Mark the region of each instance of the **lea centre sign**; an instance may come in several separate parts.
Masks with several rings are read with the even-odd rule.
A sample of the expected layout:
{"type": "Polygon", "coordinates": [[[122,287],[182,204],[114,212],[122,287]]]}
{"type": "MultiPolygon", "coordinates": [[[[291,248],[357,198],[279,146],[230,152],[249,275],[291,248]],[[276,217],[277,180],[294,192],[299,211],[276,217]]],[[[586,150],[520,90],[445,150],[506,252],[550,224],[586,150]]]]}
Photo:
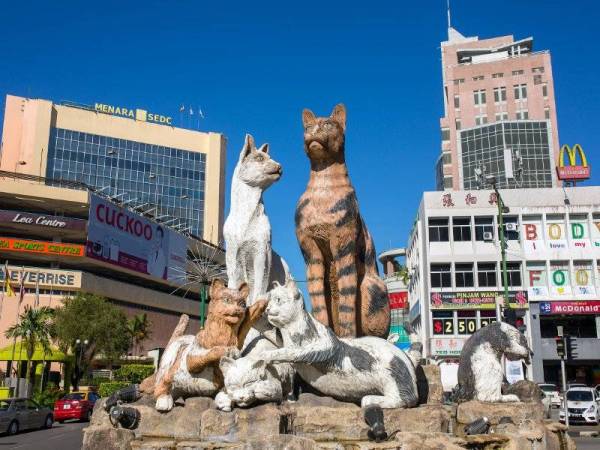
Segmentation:
{"type": "Polygon", "coordinates": [[[95,103],[94,108],[96,111],[104,113],[133,119],[139,121],[148,122],[166,125],[172,125],[172,117],[154,113],[141,109],[133,109],[125,107],[116,106],[99,103],[95,103]]]}
{"type": "Polygon", "coordinates": [[[0,210],[0,223],[8,223],[28,225],[60,229],[68,229],[85,230],[87,221],[82,219],[69,218],[60,216],[46,215],[32,213],[7,210],[0,210]]]}
{"type": "Polygon", "coordinates": [[[559,159],[557,169],[558,178],[561,180],[571,181],[578,180],[590,179],[590,168],[587,162],[586,156],[580,144],[575,144],[572,149],[566,144],[561,147],[559,154],[559,159]],[[565,152],[567,154],[569,165],[565,166],[564,161],[565,152]],[[577,165],[576,159],[578,153],[582,164],[577,165]]]}

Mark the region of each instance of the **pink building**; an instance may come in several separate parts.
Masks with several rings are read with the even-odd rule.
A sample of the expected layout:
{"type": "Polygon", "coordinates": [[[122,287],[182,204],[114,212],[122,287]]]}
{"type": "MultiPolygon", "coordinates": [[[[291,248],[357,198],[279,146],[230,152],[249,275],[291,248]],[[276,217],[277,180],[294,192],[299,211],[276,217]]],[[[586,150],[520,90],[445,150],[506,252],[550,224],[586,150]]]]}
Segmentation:
{"type": "Polygon", "coordinates": [[[533,38],[527,38],[515,41],[512,35],[481,40],[477,37],[465,37],[450,26],[447,41],[441,43],[444,107],[445,115],[440,121],[442,136],[442,151],[436,166],[437,190],[475,189],[477,175],[480,170],[489,175],[496,175],[500,188],[531,188],[556,187],[555,162],[558,156],[559,144],[554,91],[550,53],[546,51],[533,51],[533,38]]]}

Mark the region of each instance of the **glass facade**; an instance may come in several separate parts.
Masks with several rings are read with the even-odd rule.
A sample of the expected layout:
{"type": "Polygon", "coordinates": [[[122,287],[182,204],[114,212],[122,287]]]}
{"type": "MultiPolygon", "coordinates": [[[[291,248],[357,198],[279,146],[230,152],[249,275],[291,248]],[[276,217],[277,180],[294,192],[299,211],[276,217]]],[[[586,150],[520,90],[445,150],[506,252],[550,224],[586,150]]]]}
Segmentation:
{"type": "Polygon", "coordinates": [[[156,209],[151,213],[158,217],[168,215],[165,221],[175,217],[188,228],[191,233],[201,237],[203,230],[206,154],[201,153],[64,129],[51,128],[46,176],[50,179],[82,182],[112,196],[119,196],[120,200],[136,199],[131,206],[145,204],[144,210],[156,209]]]}
{"type": "Polygon", "coordinates": [[[486,175],[495,175],[499,188],[543,188],[552,187],[552,173],[553,167],[550,135],[548,121],[507,121],[460,131],[460,144],[464,190],[479,189],[475,170],[484,164],[486,175]],[[511,149],[514,178],[507,178],[505,165],[504,154],[505,149],[511,149]],[[518,175],[519,163],[518,154],[521,158],[522,170],[518,175]]]}

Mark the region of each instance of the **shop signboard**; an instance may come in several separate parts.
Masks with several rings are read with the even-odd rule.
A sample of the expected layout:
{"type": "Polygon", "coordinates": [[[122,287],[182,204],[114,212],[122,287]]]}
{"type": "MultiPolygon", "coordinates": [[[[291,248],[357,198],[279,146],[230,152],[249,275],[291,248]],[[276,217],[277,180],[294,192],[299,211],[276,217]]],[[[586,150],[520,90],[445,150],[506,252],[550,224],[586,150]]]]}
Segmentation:
{"type": "MultiPolygon", "coordinates": [[[[18,286],[23,275],[23,282],[26,287],[33,287],[38,286],[42,288],[71,289],[81,288],[81,271],[75,271],[44,268],[29,267],[8,266],[8,275],[12,286],[18,286]]],[[[0,270],[0,283],[4,282],[4,270],[0,270]]]]}
{"type": "Polygon", "coordinates": [[[583,301],[564,301],[544,302],[540,302],[540,314],[544,315],[561,314],[571,315],[574,314],[600,314],[600,300],[585,300],[583,301]]]}
{"type": "Polygon", "coordinates": [[[185,283],[184,277],[187,253],[187,241],[186,237],[162,225],[152,221],[137,213],[117,205],[95,194],[90,194],[90,208],[86,249],[86,256],[163,280],[179,284],[185,283]]]}
{"type": "Polygon", "coordinates": [[[59,229],[85,230],[87,220],[60,216],[48,215],[24,212],[0,209],[0,223],[5,224],[20,224],[59,229]]]}
{"type": "MultiPolygon", "coordinates": [[[[496,309],[496,301],[503,302],[504,300],[502,291],[462,291],[458,292],[431,292],[431,310],[450,309],[496,309]]],[[[526,291],[509,291],[509,303],[511,308],[528,308],[528,297],[526,291]]]]}
{"type": "Polygon", "coordinates": [[[392,293],[388,293],[389,304],[391,309],[404,309],[408,307],[408,292],[394,292],[392,293]]]}
{"type": "Polygon", "coordinates": [[[79,257],[84,255],[84,246],[76,244],[28,240],[23,239],[7,238],[0,237],[0,251],[22,252],[29,253],[33,253],[49,255],[56,255],[74,257],[79,257]]]}
{"type": "Polygon", "coordinates": [[[458,356],[460,355],[465,342],[467,338],[455,338],[457,337],[449,338],[445,337],[441,338],[435,337],[430,339],[430,351],[433,356],[458,356]]]}

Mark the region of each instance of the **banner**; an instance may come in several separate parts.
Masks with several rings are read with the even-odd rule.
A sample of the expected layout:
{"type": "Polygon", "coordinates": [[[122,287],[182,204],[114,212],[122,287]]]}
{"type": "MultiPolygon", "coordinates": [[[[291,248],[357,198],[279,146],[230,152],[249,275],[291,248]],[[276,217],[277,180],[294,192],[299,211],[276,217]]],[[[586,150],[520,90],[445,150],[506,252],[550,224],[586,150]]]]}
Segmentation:
{"type": "MultiPolygon", "coordinates": [[[[467,291],[463,292],[437,292],[431,293],[431,309],[495,309],[497,300],[503,304],[503,291],[467,291]]],[[[512,308],[528,308],[528,301],[527,292],[523,291],[509,291],[509,303],[512,308]]]]}
{"type": "Polygon", "coordinates": [[[90,194],[90,206],[87,241],[86,246],[86,256],[160,279],[182,284],[186,282],[184,277],[187,255],[187,238],[165,226],[154,222],[130,210],[120,207],[105,199],[95,194],[90,194]]]}
{"type": "Polygon", "coordinates": [[[569,266],[567,262],[562,264],[555,264],[551,266],[550,271],[551,295],[556,296],[572,295],[571,283],[570,281],[569,266]]]}
{"type": "Polygon", "coordinates": [[[598,218],[594,218],[591,227],[591,232],[592,246],[598,250],[600,250],[600,219],[598,218]]]}
{"type": "Polygon", "coordinates": [[[524,245],[524,250],[528,258],[534,258],[538,256],[542,257],[546,250],[546,246],[542,230],[544,229],[542,223],[541,219],[524,219],[522,227],[523,227],[524,245]]]}
{"type": "Polygon", "coordinates": [[[430,351],[432,355],[439,356],[458,356],[460,355],[465,342],[467,338],[431,338],[430,343],[430,351]]]}
{"type": "Polygon", "coordinates": [[[32,253],[67,256],[79,257],[84,255],[84,246],[76,244],[61,243],[42,241],[38,241],[0,237],[0,250],[8,251],[32,253]]]}
{"type": "Polygon", "coordinates": [[[574,295],[583,296],[596,296],[596,290],[593,283],[593,266],[591,261],[588,262],[580,262],[574,263],[573,268],[574,291],[574,295]]]}
{"type": "MultiPolygon", "coordinates": [[[[71,288],[74,289],[81,288],[81,271],[75,271],[29,267],[24,267],[23,273],[24,285],[28,287],[53,288],[62,290],[71,288]]],[[[8,276],[9,280],[12,285],[19,284],[21,280],[21,267],[12,266],[8,266],[8,276]]],[[[4,271],[0,271],[0,283],[4,281],[4,271]]]]}
{"type": "Polygon", "coordinates": [[[526,263],[526,274],[529,281],[528,294],[530,300],[535,299],[544,299],[548,297],[547,276],[547,272],[545,264],[526,263]]]}
{"type": "Polygon", "coordinates": [[[87,220],[59,216],[36,214],[32,213],[6,210],[0,209],[0,223],[7,224],[19,224],[37,226],[58,229],[64,229],[85,230],[87,220]]]}
{"type": "Polygon", "coordinates": [[[600,301],[596,300],[591,301],[567,301],[545,302],[540,302],[540,314],[546,315],[553,314],[600,314],[600,301]]]}
{"type": "Polygon", "coordinates": [[[546,238],[548,242],[548,247],[550,251],[557,252],[562,252],[567,250],[567,244],[565,228],[566,224],[561,220],[549,220],[547,224],[546,231],[546,238]]]}

